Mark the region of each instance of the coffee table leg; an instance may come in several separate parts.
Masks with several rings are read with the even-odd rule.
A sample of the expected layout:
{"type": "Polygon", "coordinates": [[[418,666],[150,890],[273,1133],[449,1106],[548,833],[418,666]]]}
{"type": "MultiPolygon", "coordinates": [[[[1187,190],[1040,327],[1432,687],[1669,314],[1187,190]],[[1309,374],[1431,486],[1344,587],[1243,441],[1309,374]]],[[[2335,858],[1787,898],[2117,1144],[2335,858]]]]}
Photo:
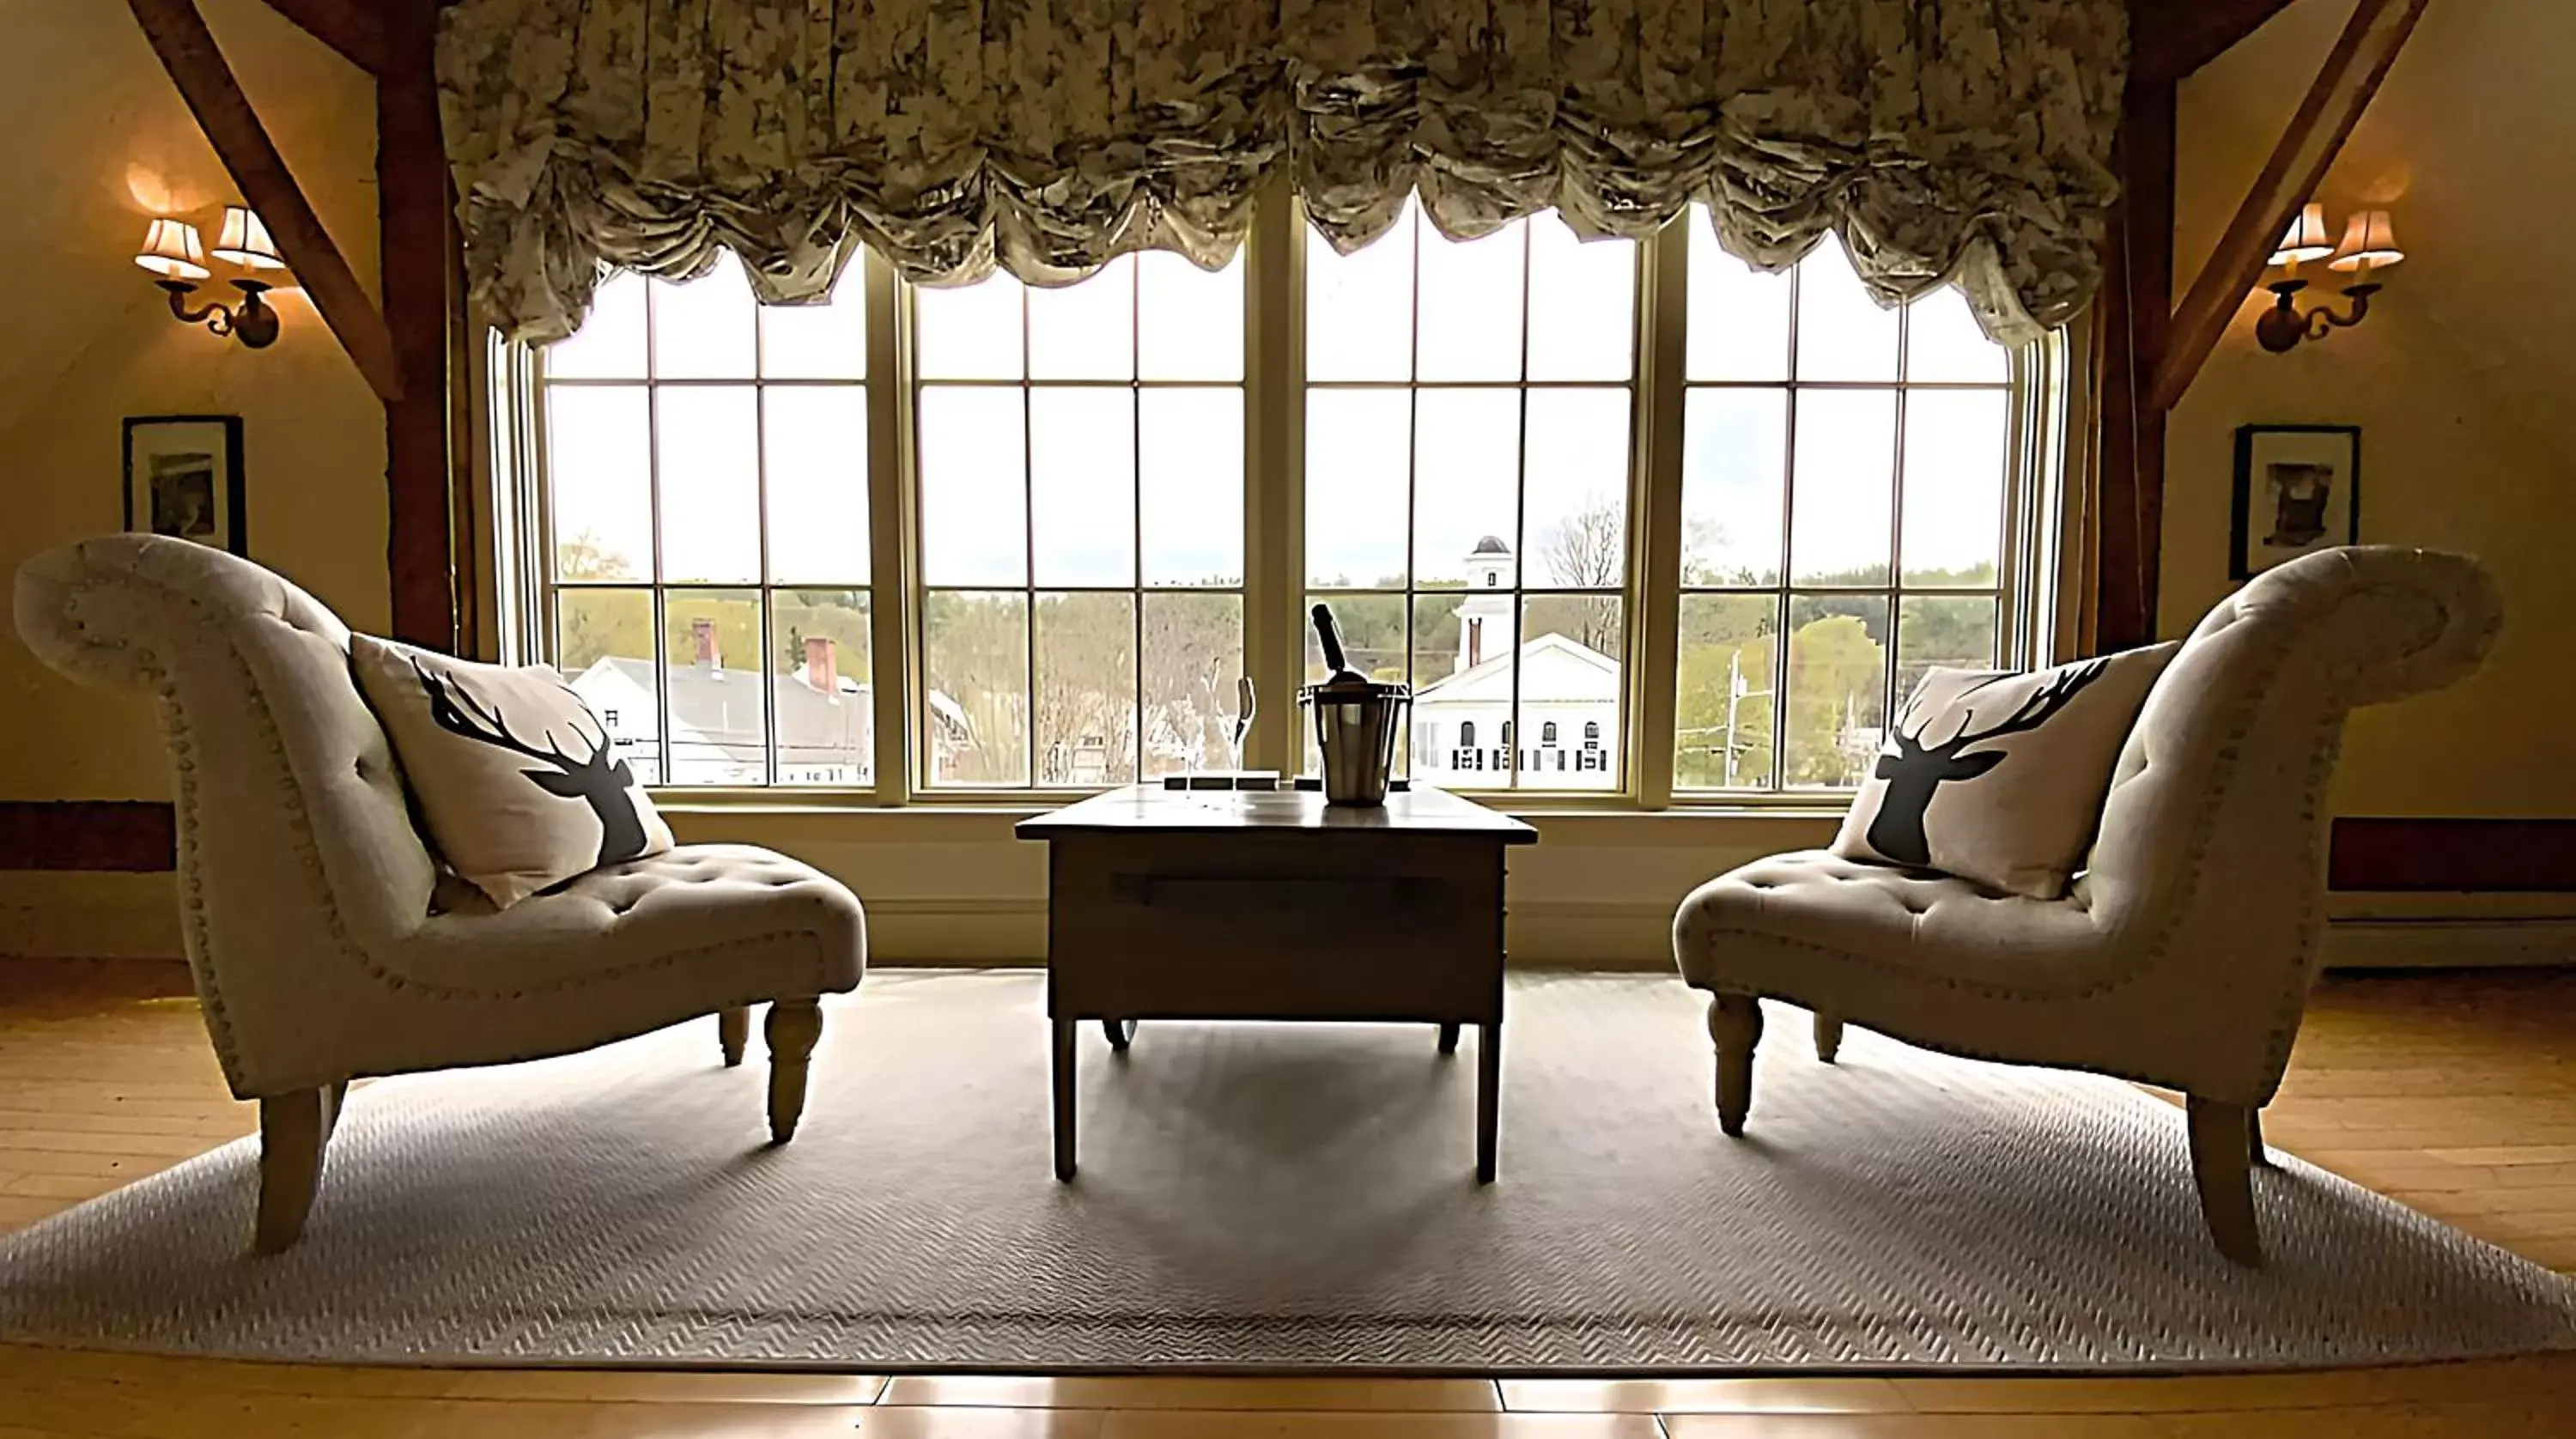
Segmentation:
{"type": "Polygon", "coordinates": [[[1455,1023],[1443,1023],[1438,1026],[1438,1051],[1442,1056],[1454,1055],[1459,1043],[1462,1025],[1455,1023]]]}
{"type": "Polygon", "coordinates": [[[1076,1113],[1075,1090],[1075,1048],[1076,1022],[1069,1019],[1057,1019],[1052,1022],[1051,1086],[1053,1110],[1053,1163],[1055,1176],[1060,1182],[1069,1180],[1075,1175],[1076,1113]]]}
{"type": "Polygon", "coordinates": [[[1500,1022],[1479,1024],[1478,1085],[1477,1179],[1479,1183],[1492,1183],[1496,1177],[1500,1064],[1500,1022]]]}

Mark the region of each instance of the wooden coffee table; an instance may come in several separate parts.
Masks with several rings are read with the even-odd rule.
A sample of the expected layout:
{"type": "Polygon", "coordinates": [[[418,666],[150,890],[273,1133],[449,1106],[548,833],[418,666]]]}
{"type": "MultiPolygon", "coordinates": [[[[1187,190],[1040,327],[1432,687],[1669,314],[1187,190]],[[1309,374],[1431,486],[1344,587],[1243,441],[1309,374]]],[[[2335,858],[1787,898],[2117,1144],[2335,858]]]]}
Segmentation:
{"type": "Polygon", "coordinates": [[[1124,1052],[1142,1019],[1424,1022],[1439,1025],[1439,1052],[1454,1054],[1461,1025],[1478,1026],[1477,1176],[1484,1183],[1495,1178],[1504,961],[1504,852],[1538,838],[1529,825],[1435,788],[1392,794],[1381,808],[1333,807],[1316,792],[1234,793],[1132,786],[1020,822],[1017,835],[1050,845],[1048,1009],[1051,1018],[1054,1166],[1059,1180],[1076,1173],[1075,1038],[1081,1021],[1100,1020],[1114,1048],[1124,1052]]]}

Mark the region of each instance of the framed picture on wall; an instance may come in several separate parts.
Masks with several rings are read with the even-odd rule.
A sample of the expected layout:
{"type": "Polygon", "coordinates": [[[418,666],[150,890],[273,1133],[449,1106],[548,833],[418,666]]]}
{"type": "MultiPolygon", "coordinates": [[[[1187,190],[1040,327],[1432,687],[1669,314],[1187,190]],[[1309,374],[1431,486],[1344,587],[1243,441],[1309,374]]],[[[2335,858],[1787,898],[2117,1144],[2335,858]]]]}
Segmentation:
{"type": "Polygon", "coordinates": [[[124,421],[124,529],[183,538],[247,557],[242,425],[240,416],[204,415],[131,416],[124,421]]]}
{"type": "Polygon", "coordinates": [[[2244,580],[2317,549],[2359,543],[2360,429],[2350,425],[2247,425],[2236,429],[2235,440],[2231,560],[2231,578],[2244,580]]]}

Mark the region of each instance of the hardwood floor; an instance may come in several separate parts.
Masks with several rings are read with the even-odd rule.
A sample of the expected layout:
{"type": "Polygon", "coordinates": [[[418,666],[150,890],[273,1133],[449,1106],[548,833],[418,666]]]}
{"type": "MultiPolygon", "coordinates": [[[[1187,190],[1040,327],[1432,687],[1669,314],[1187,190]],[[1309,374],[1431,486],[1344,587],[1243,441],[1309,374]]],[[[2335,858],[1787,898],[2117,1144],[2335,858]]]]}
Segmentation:
{"type": "MultiPolygon", "coordinates": [[[[1724,1379],[1656,1381],[1100,1378],[381,1369],[162,1359],[0,1345],[0,1439],[500,1435],[716,1439],[720,1436],[859,1434],[885,1439],[1280,1439],[1916,1439],[2123,1436],[2129,1439],[2576,1435],[2576,1358],[2319,1373],[2144,1379],[1724,1379]]],[[[2268,1138],[2277,1145],[2547,1265],[2576,1272],[2576,972],[2334,977],[2321,986],[2281,1096],[2266,1116],[2268,1138]]],[[[23,1225],[252,1131],[255,1108],[228,1099],[177,966],[0,960],[0,1232],[23,1225]]]]}

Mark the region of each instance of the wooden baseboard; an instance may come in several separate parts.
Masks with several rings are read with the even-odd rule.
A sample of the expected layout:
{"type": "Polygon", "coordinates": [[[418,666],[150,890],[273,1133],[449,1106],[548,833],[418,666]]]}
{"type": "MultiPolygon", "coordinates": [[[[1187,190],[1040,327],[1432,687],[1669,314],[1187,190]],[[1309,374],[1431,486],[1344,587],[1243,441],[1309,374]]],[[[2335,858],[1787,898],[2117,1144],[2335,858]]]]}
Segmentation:
{"type": "Polygon", "coordinates": [[[2321,957],[2324,967],[2341,970],[2498,968],[2576,965],[2576,920],[2539,918],[2521,919],[2371,919],[2338,919],[2328,924],[2321,957]]]}
{"type": "Polygon", "coordinates": [[[0,870],[120,872],[138,873],[165,872],[175,868],[175,824],[173,807],[165,802],[127,801],[0,801],[0,870]]]}

